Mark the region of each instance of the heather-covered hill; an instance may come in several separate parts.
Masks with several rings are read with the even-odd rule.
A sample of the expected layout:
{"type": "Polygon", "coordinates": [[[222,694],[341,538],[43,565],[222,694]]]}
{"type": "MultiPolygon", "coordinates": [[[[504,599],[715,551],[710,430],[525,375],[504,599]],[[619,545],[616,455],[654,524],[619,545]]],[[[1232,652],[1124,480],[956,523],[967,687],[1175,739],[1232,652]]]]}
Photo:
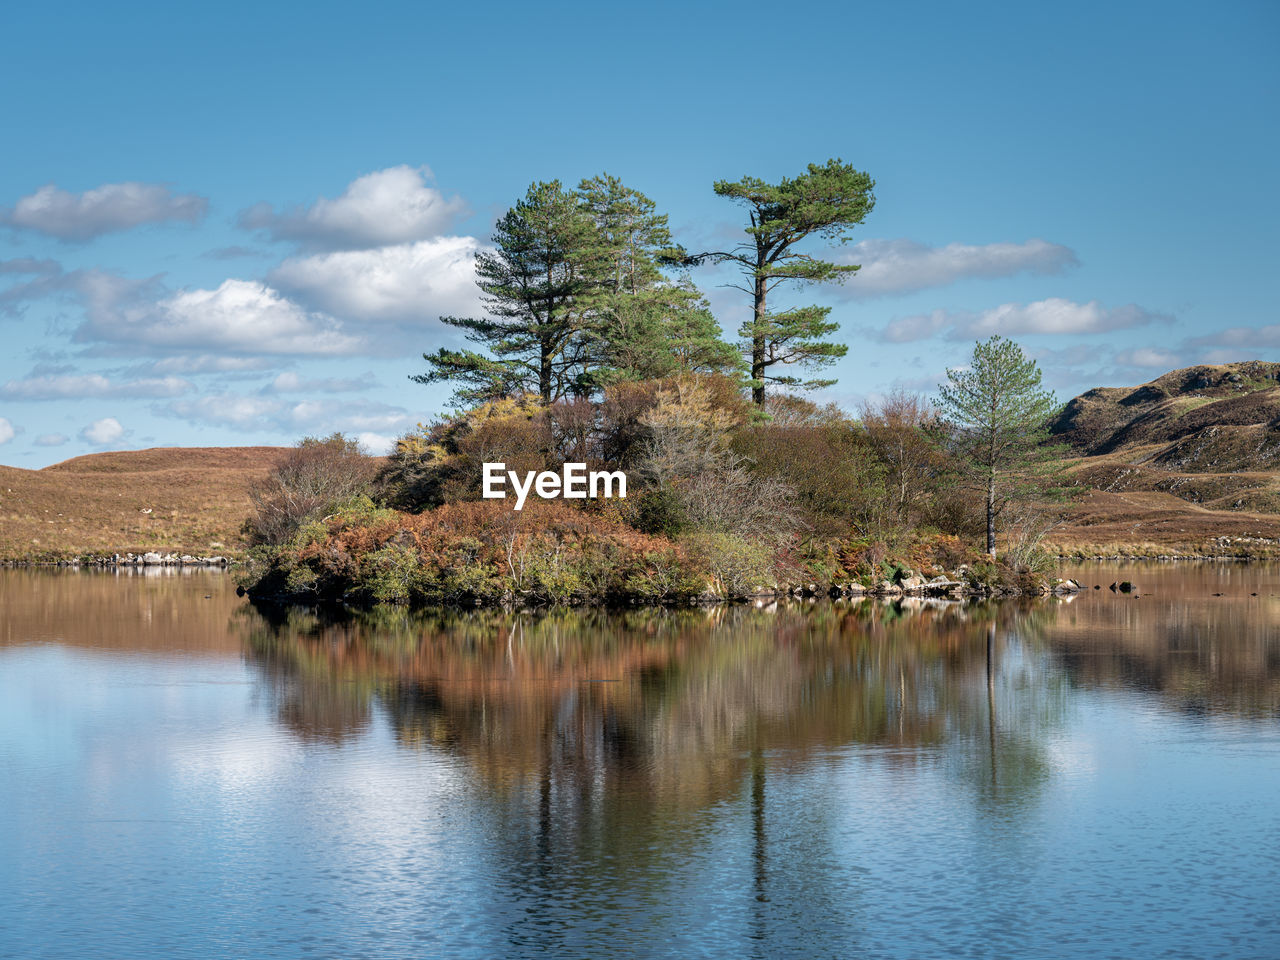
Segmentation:
{"type": "Polygon", "coordinates": [[[1073,509],[1070,522],[1053,536],[1058,542],[1192,544],[1220,536],[1274,538],[1280,535],[1280,363],[1253,361],[1218,365],[1204,365],[1172,371],[1148,383],[1129,388],[1095,388],[1071,400],[1051,429],[1080,458],[1069,472],[1075,483],[1091,490],[1073,509]]]}
{"type": "Polygon", "coordinates": [[[1163,462],[1188,472],[1218,472],[1219,466],[1229,470],[1274,469],[1280,462],[1280,363],[1254,361],[1219,365],[1204,365],[1172,371],[1146,384],[1131,388],[1095,388],[1069,401],[1051,431],[1081,455],[1102,455],[1120,452],[1142,453],[1143,459],[1165,458],[1163,462]],[[1159,444],[1160,450],[1144,449],[1159,444]]]}

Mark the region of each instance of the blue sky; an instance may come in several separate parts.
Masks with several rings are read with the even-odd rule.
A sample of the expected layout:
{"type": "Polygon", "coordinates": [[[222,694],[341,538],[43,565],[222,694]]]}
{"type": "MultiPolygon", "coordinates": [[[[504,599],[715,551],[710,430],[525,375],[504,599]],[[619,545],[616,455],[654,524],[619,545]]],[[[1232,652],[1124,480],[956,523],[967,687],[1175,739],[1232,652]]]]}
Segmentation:
{"type": "MultiPolygon", "coordinates": [[[[737,209],[712,194],[711,182],[751,174],[772,180],[837,155],[876,177],[877,207],[841,254],[865,267],[846,287],[809,291],[800,302],[829,303],[851,348],[824,397],[850,407],[898,386],[932,393],[947,366],[962,363],[974,339],[997,331],[1023,342],[1063,398],[1095,385],[1140,383],[1179,365],[1277,356],[1280,193],[1276,185],[1280,4],[1179,4],[557,4],[49,4],[6,5],[0,13],[3,153],[0,179],[0,463],[33,468],[95,450],[177,445],[282,444],[339,428],[375,447],[447,406],[448,388],[412,384],[422,353],[454,341],[436,317],[476,309],[470,255],[488,240],[493,220],[539,178],[571,182],[607,170],[654,198],[688,249],[718,246],[741,228],[737,209]]],[[[695,273],[727,333],[736,331],[747,305],[708,269],[695,273]]]]}

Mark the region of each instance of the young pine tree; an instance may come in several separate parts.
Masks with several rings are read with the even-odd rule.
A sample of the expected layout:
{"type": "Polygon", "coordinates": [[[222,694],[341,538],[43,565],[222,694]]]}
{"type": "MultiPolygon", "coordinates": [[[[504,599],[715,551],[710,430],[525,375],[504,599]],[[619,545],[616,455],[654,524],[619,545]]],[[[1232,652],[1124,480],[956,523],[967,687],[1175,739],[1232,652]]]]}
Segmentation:
{"type": "Polygon", "coordinates": [[[1007,504],[1040,496],[1047,486],[1047,465],[1060,451],[1049,444],[1048,423],[1060,408],[1052,392],[1042,389],[1040,368],[1016,343],[997,335],[975,345],[968,367],[947,370],[948,383],[942,384],[936,404],[949,441],[973,476],[985,489],[987,552],[995,559],[997,518],[1007,504]]]}

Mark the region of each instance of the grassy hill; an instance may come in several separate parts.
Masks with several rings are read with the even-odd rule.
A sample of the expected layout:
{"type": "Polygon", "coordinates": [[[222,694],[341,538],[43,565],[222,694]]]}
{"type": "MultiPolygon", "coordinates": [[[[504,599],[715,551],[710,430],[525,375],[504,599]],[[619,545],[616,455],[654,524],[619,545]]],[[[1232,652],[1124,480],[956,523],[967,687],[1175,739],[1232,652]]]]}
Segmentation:
{"type": "Polygon", "coordinates": [[[0,466],[0,558],[58,557],[89,553],[165,550],[201,555],[241,553],[245,546],[240,529],[249,511],[248,488],[253,480],[266,474],[287,449],[276,447],[245,447],[237,448],[164,448],[96,454],[74,458],[36,471],[0,466]]]}
{"type": "Polygon", "coordinates": [[[1216,536],[1280,538],[1280,363],[1252,362],[1198,366],[1172,371],[1148,383],[1130,388],[1097,388],[1072,399],[1051,429],[1080,458],[1069,472],[1075,482],[1091,491],[1073,508],[1070,522],[1051,537],[1059,545],[1147,545],[1155,547],[1201,544],[1216,536]]]}

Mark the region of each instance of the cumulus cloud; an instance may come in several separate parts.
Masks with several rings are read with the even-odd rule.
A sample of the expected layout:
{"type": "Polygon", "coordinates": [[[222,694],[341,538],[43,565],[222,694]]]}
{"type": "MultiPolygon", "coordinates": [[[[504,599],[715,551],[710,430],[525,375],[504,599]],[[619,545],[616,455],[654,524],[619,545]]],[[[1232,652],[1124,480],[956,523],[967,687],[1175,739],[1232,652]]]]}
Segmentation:
{"type": "Polygon", "coordinates": [[[105,398],[149,398],[178,396],[193,389],[193,385],[188,381],[173,376],[127,380],[112,380],[100,374],[65,375],[32,375],[20,380],[10,380],[0,388],[0,397],[12,400],[43,400],[105,398]]]}
{"type": "Polygon", "coordinates": [[[334,252],[286,260],[267,277],[270,284],[307,303],[334,316],[374,322],[408,323],[433,319],[442,314],[469,314],[480,308],[475,283],[474,258],[481,245],[472,237],[444,237],[368,250],[334,252]]]}
{"type": "Polygon", "coordinates": [[[0,223],[16,228],[38,232],[65,241],[86,241],[103,234],[130,229],[144,224],[171,221],[196,223],[205,216],[208,200],[195,194],[176,194],[166,185],[133,182],[107,184],[81,193],[72,193],[50,184],[19,200],[12,209],[0,210],[0,223]]]}
{"type": "Polygon", "coordinates": [[[356,438],[360,446],[372,456],[386,456],[392,452],[398,438],[395,436],[362,431],[356,438]]]}
{"type": "Polygon", "coordinates": [[[138,299],[135,289],[95,277],[100,283],[86,285],[87,320],[75,332],[77,342],[105,341],[164,351],[210,351],[232,355],[342,355],[360,350],[360,338],[345,333],[336,319],[306,310],[261,282],[228,279],[215,289],[184,290],[150,303],[138,299]]]}
{"type": "Polygon", "coordinates": [[[182,418],[194,423],[294,435],[305,433],[329,433],[335,430],[353,433],[380,433],[402,431],[420,420],[403,408],[379,402],[329,399],[292,401],[273,396],[223,393],[173,401],[157,409],[159,414],[182,418]]]}
{"type": "Polygon", "coordinates": [[[238,223],[243,228],[263,231],[273,240],[291,241],[309,249],[324,250],[369,248],[416,241],[442,234],[465,212],[465,204],[457,197],[447,199],[431,183],[431,174],[427,168],[401,165],[356,178],[338,198],[320,197],[310,205],[294,207],[277,212],[270,204],[260,203],[239,213],[238,223]]]}
{"type": "Polygon", "coordinates": [[[862,265],[860,270],[838,290],[851,297],[864,298],[905,293],[947,285],[963,279],[1005,277],[1021,273],[1058,274],[1079,264],[1076,254],[1067,247],[1035,238],[1019,244],[1006,242],[978,245],[955,243],[936,247],[901,238],[892,240],[870,239],[849,246],[836,258],[839,263],[862,265]]]}
{"type": "Polygon", "coordinates": [[[1075,335],[1105,333],[1113,330],[1137,327],[1159,322],[1172,323],[1171,317],[1149,311],[1135,304],[1108,309],[1096,300],[1083,304],[1061,298],[1049,298],[1025,304],[1009,303],[977,313],[935,311],[930,314],[895,319],[875,334],[883,341],[900,343],[923,339],[940,334],[951,340],[981,339],[996,334],[1007,336],[1028,335],[1075,335]]]}
{"type": "Polygon", "coordinates": [[[59,433],[52,433],[38,436],[33,441],[36,446],[45,447],[54,447],[66,444],[70,439],[67,435],[59,433]]]}
{"type": "Polygon", "coordinates": [[[118,420],[113,417],[106,417],[93,422],[82,429],[79,434],[81,439],[94,446],[104,446],[114,443],[124,436],[125,430],[118,420]]]}
{"type": "Polygon", "coordinates": [[[174,359],[167,373],[262,369],[263,363],[253,359],[268,356],[331,356],[367,352],[387,352],[398,348],[384,339],[372,343],[356,331],[349,331],[337,318],[303,307],[264,283],[230,278],[214,289],[167,290],[156,277],[137,280],[94,269],[41,277],[0,291],[0,312],[19,315],[27,303],[44,298],[68,300],[81,308],[85,318],[72,335],[74,342],[113,345],[103,353],[131,351],[155,355],[186,355],[186,359],[174,359]]]}
{"type": "Polygon", "coordinates": [[[10,421],[6,418],[0,416],[0,445],[6,444],[12,440],[16,434],[15,429],[10,421]]]}

